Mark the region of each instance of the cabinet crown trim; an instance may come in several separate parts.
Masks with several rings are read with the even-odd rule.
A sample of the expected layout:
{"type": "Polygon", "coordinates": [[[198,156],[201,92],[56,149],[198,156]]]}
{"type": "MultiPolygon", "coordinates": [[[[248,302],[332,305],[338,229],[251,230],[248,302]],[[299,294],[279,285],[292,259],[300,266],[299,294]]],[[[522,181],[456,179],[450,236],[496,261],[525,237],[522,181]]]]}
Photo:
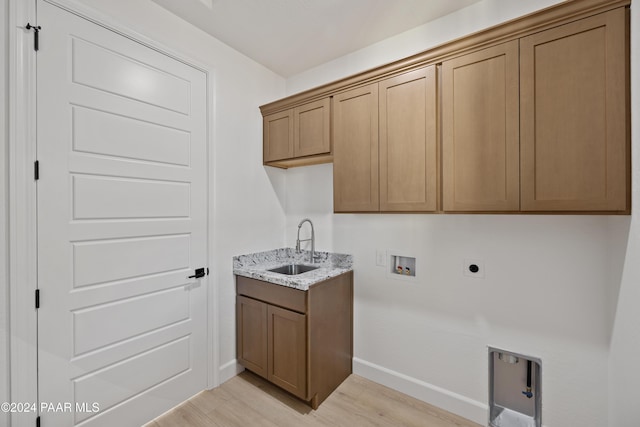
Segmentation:
{"type": "Polygon", "coordinates": [[[631,0],[568,0],[563,2],[466,36],[448,42],[409,57],[322,85],[261,106],[260,107],[262,115],[271,114],[297,106],[301,104],[327,97],[346,90],[365,85],[402,73],[431,64],[435,64],[454,57],[520,38],[543,30],[614,9],[631,5],[631,0]]]}

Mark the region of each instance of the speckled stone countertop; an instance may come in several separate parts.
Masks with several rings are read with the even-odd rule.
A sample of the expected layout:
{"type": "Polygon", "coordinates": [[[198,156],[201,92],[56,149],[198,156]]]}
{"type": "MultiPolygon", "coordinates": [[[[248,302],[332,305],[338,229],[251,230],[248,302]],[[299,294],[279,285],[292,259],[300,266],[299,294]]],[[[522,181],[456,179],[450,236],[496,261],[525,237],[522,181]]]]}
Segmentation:
{"type": "Polygon", "coordinates": [[[352,255],[315,251],[316,256],[314,264],[309,263],[309,251],[304,250],[298,253],[292,248],[282,248],[269,251],[237,256],[233,257],[233,271],[235,275],[252,278],[305,291],[312,285],[352,270],[353,260],[352,255]],[[296,275],[286,275],[268,271],[270,269],[276,268],[288,264],[301,264],[319,266],[314,270],[296,275]]]}

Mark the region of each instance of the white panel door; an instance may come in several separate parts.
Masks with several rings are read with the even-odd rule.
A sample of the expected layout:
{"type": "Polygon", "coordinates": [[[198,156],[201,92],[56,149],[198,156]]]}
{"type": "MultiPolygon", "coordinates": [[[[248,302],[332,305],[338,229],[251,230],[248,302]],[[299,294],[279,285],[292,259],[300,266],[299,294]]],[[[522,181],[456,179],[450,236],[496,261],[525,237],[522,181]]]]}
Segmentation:
{"type": "Polygon", "coordinates": [[[188,279],[195,269],[206,264],[207,167],[206,158],[206,74],[196,69],[48,3],[38,1],[38,22],[43,28],[37,60],[37,148],[40,167],[38,186],[38,281],[42,302],[38,313],[39,397],[41,404],[52,404],[41,412],[42,426],[137,427],[207,387],[207,364],[206,304],[207,279],[188,279]]]}

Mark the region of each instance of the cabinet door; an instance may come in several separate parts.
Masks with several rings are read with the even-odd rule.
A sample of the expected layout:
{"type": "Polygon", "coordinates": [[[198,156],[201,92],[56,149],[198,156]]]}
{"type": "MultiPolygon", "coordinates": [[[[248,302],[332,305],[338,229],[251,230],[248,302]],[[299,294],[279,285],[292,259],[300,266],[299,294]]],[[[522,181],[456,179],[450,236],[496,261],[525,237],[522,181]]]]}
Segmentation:
{"type": "Polygon", "coordinates": [[[334,189],[334,212],[358,212],[379,211],[378,154],[378,83],[335,95],[333,108],[334,189]]]}
{"type": "Polygon", "coordinates": [[[443,210],[448,211],[517,211],[519,207],[519,130],[518,41],[513,41],[446,61],[442,64],[443,199],[443,210]]]}
{"type": "Polygon", "coordinates": [[[313,102],[294,108],[294,156],[297,157],[329,153],[331,148],[330,143],[330,98],[326,98],[321,100],[313,102]]]}
{"type": "Polygon", "coordinates": [[[306,316],[292,311],[269,305],[267,309],[268,317],[268,348],[269,360],[268,379],[275,384],[303,399],[307,400],[307,350],[306,327],[306,316]]]}
{"type": "Polygon", "coordinates": [[[263,118],[263,161],[266,162],[291,158],[294,156],[294,148],[293,143],[294,127],[293,110],[287,110],[285,111],[268,115],[263,118]]]}
{"type": "Polygon", "coordinates": [[[629,174],[627,159],[627,107],[628,93],[626,82],[626,16],[624,7],[616,10],[551,29],[521,39],[521,91],[522,209],[532,211],[578,211],[627,210],[627,178],[629,174]]]}
{"type": "Polygon", "coordinates": [[[379,156],[380,192],[380,211],[436,211],[437,205],[436,83],[435,65],[407,73],[379,82],[379,136],[380,152],[379,156]]]}
{"type": "Polygon", "coordinates": [[[236,301],[237,333],[237,359],[244,367],[261,376],[268,378],[268,349],[267,340],[268,336],[267,321],[267,304],[262,302],[241,296],[237,296],[236,301]]]}

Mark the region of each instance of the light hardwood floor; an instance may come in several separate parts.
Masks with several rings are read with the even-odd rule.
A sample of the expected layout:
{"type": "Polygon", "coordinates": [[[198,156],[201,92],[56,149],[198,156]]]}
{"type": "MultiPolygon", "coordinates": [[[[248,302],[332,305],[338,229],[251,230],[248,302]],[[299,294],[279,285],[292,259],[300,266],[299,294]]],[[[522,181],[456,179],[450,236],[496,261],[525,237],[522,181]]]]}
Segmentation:
{"type": "Polygon", "coordinates": [[[353,374],[315,411],[302,402],[250,372],[246,371],[213,390],[202,392],[176,408],[148,424],[144,427],[263,427],[341,426],[356,427],[372,426],[387,427],[410,426],[435,427],[478,427],[480,425],[353,374]]]}

